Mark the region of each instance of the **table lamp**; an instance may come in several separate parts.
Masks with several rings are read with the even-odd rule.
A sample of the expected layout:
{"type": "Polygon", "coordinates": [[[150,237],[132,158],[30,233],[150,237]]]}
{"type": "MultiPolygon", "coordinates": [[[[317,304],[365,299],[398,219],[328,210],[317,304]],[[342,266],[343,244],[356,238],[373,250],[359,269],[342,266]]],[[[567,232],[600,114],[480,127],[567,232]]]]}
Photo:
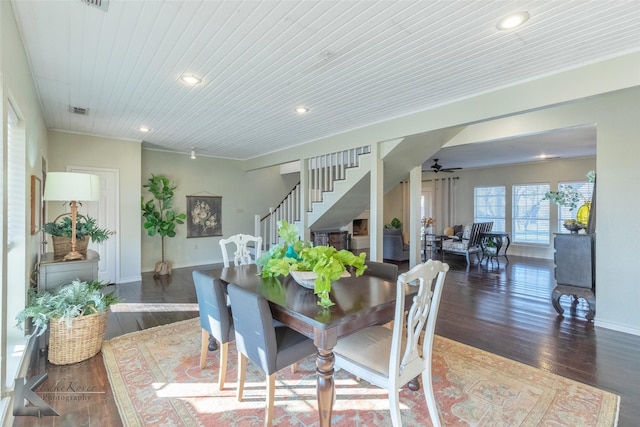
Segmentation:
{"type": "Polygon", "coordinates": [[[43,199],[49,201],[66,201],[70,202],[72,223],[71,252],[64,256],[63,260],[81,260],[85,258],[81,253],[77,252],[76,241],[77,203],[83,201],[94,201],[99,200],[100,192],[99,177],[95,175],[80,173],[58,172],[48,172],[46,178],[43,199]]]}

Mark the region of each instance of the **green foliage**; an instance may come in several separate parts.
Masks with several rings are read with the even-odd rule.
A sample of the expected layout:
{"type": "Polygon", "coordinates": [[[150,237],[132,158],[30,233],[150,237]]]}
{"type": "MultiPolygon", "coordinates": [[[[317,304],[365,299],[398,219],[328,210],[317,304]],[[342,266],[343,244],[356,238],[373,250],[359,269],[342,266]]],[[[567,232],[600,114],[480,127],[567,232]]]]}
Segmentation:
{"type": "Polygon", "coordinates": [[[282,220],[277,222],[279,233],[279,235],[282,239],[285,246],[291,245],[295,245],[295,243],[299,241],[298,236],[298,228],[293,224],[289,224],[286,220],[282,220]]]}
{"type": "Polygon", "coordinates": [[[400,229],[402,228],[402,224],[400,220],[396,217],[394,217],[389,224],[385,224],[384,228],[389,229],[400,229]]]}
{"type": "Polygon", "coordinates": [[[145,221],[143,225],[149,236],[161,235],[162,241],[162,260],[164,263],[164,237],[174,237],[176,234],[175,230],[176,224],[183,224],[187,214],[179,213],[172,209],[173,203],[174,191],[177,187],[170,182],[169,179],[161,175],[152,175],[147,184],[143,185],[154,197],[146,202],[143,196],[141,205],[142,211],[142,215],[145,221]]]}
{"type": "MultiPolygon", "coordinates": [[[[76,238],[80,240],[84,240],[86,236],[90,237],[93,242],[100,243],[106,241],[113,232],[105,228],[101,228],[97,227],[95,219],[88,216],[77,214],[76,221],[76,238]]],[[[59,237],[71,237],[72,233],[72,220],[71,216],[64,216],[57,222],[51,222],[44,225],[43,230],[47,233],[59,237]]]]}
{"type": "Polygon", "coordinates": [[[68,327],[71,327],[72,319],[81,316],[107,312],[111,305],[121,301],[113,292],[104,295],[103,290],[106,286],[98,281],[84,282],[77,280],[69,284],[58,287],[54,293],[46,292],[37,295],[33,290],[29,290],[29,304],[16,315],[17,327],[23,327],[26,319],[30,318],[34,327],[33,334],[42,335],[48,327],[50,321],[65,321],[68,327]]]}
{"type": "MultiPolygon", "coordinates": [[[[262,267],[262,277],[269,277],[286,276],[291,271],[314,271],[317,276],[314,286],[314,293],[320,296],[319,306],[327,307],[333,304],[329,298],[329,293],[331,289],[331,282],[338,280],[346,269],[346,266],[354,266],[356,276],[361,276],[366,268],[365,261],[366,255],[363,251],[358,257],[348,250],[337,250],[330,246],[312,246],[310,242],[305,242],[298,240],[296,231],[294,248],[298,258],[286,257],[286,247],[282,245],[276,245],[268,252],[263,255],[256,263],[262,267]]],[[[284,238],[282,231],[283,226],[288,239],[292,237],[290,226],[284,221],[279,230],[280,236],[284,238]]]]}
{"type": "Polygon", "coordinates": [[[548,200],[561,206],[565,206],[572,210],[576,208],[578,203],[581,201],[581,194],[570,185],[564,185],[561,190],[555,191],[550,191],[546,192],[544,198],[541,200],[548,200]]]}

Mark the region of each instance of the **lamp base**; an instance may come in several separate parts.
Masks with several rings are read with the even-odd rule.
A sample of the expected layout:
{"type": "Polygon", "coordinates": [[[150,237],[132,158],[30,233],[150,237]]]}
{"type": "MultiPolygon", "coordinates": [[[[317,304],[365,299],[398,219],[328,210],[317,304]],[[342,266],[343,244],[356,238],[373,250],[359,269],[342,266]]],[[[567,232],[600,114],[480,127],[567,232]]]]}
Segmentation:
{"type": "Polygon", "coordinates": [[[82,254],[76,251],[72,251],[65,255],[63,259],[64,261],[77,260],[81,260],[85,258],[82,254]]]}

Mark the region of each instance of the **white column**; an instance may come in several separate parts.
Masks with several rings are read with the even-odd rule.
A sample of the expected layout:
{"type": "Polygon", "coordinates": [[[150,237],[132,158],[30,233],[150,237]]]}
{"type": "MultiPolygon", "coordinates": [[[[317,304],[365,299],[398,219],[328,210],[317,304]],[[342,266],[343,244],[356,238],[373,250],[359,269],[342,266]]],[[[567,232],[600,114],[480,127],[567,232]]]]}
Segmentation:
{"type": "Polygon", "coordinates": [[[421,262],[421,206],[420,202],[421,198],[422,172],[421,165],[410,170],[409,177],[409,213],[408,218],[409,216],[410,254],[410,267],[413,267],[421,262]]]}
{"type": "Polygon", "coordinates": [[[379,143],[371,143],[370,190],[370,208],[369,229],[370,247],[369,260],[376,261],[382,262],[383,258],[383,206],[384,199],[383,194],[384,188],[383,184],[384,172],[383,160],[381,158],[379,143]]]}

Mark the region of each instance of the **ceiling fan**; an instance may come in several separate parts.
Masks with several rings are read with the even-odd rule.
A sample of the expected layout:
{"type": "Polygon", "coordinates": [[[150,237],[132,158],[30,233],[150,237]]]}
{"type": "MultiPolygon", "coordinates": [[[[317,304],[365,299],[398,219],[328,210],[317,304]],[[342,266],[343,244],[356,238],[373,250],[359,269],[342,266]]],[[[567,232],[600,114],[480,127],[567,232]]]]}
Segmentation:
{"type": "Polygon", "coordinates": [[[430,166],[431,171],[435,173],[442,172],[453,172],[457,170],[461,170],[463,168],[459,167],[445,168],[442,165],[438,164],[438,159],[434,159],[434,164],[430,166]]]}

